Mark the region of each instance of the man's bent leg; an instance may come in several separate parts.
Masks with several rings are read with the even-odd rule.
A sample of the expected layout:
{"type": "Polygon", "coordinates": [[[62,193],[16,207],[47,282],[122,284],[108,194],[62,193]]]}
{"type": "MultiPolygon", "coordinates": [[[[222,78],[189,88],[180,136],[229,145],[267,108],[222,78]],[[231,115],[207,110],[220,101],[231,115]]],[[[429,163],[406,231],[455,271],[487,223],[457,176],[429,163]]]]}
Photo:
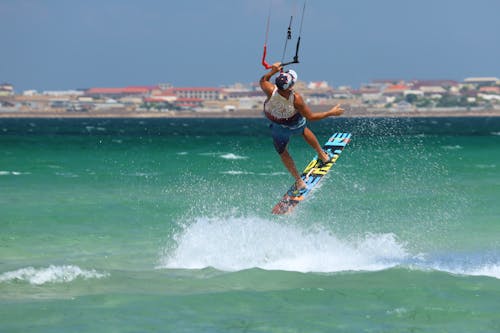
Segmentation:
{"type": "Polygon", "coordinates": [[[298,171],[292,158],[288,152],[287,147],[290,139],[291,131],[288,129],[283,128],[278,125],[272,124],[272,133],[274,146],[280,157],[283,163],[287,169],[295,179],[295,185],[297,189],[301,189],[306,188],[305,182],[301,179],[298,171]]]}
{"type": "Polygon", "coordinates": [[[328,154],[324,152],[316,137],[312,131],[306,127],[305,128],[303,134],[303,136],[306,141],[310,146],[314,148],[314,149],[317,153],[320,159],[324,162],[328,162],[329,158],[328,154]]]}
{"type": "Polygon", "coordinates": [[[295,179],[295,184],[297,189],[302,189],[306,187],[306,183],[302,180],[293,160],[287,150],[286,148],[280,155],[282,161],[285,166],[295,179]]]}

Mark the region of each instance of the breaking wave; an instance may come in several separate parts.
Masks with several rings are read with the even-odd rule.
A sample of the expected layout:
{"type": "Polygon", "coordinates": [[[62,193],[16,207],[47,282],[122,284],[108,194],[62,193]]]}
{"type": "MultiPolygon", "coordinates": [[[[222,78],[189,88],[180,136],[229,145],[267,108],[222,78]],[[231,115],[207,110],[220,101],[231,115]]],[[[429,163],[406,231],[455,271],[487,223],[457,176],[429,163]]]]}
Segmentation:
{"type": "Polygon", "coordinates": [[[70,282],[78,278],[87,279],[97,279],[109,276],[109,274],[97,272],[96,270],[84,270],[77,266],[70,265],[58,266],[50,265],[49,267],[43,268],[39,268],[29,267],[3,273],[0,276],[0,283],[4,282],[19,281],[24,281],[34,285],[42,285],[48,283],[65,283],[70,282]]]}

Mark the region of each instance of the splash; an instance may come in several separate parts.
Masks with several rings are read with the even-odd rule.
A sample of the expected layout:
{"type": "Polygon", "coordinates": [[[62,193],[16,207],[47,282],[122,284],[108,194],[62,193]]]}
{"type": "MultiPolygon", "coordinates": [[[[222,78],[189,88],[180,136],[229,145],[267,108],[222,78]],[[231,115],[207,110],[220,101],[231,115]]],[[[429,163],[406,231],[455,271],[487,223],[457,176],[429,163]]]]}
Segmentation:
{"type": "Polygon", "coordinates": [[[108,273],[100,273],[94,270],[84,270],[77,266],[70,265],[58,266],[52,265],[46,268],[38,268],[30,267],[19,269],[14,271],[6,272],[0,275],[0,283],[14,281],[26,281],[34,285],[42,285],[48,283],[63,283],[70,282],[78,278],[88,279],[108,277],[108,273]]]}
{"type": "Polygon", "coordinates": [[[408,254],[403,245],[398,242],[394,234],[369,234],[354,240],[341,240],[329,231],[322,229],[308,230],[296,225],[290,225],[258,218],[199,218],[174,237],[176,248],[165,250],[160,259],[159,268],[196,269],[211,267],[225,271],[236,271],[253,268],[306,272],[333,272],[351,270],[379,270],[395,266],[407,258],[408,254]]]}
{"type": "Polygon", "coordinates": [[[494,277],[498,279],[500,279],[500,264],[489,264],[479,267],[475,268],[471,270],[463,272],[463,273],[467,275],[482,276],[487,276],[494,277]]]}

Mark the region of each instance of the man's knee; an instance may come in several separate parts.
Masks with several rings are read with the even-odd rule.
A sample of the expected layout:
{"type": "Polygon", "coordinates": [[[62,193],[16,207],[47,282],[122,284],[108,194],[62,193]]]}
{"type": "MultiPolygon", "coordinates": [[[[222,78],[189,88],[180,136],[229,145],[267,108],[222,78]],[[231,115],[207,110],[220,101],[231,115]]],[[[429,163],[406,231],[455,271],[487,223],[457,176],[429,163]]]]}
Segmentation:
{"type": "Polygon", "coordinates": [[[286,142],[274,141],[274,146],[276,151],[277,151],[279,155],[281,155],[285,152],[286,152],[287,145],[288,143],[286,142]]]}

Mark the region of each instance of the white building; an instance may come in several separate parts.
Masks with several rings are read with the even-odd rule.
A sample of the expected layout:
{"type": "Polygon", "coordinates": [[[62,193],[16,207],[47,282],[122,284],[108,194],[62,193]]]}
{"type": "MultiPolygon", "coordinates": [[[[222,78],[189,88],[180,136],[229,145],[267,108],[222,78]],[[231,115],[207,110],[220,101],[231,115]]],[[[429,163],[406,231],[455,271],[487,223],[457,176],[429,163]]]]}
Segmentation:
{"type": "Polygon", "coordinates": [[[500,85],[500,80],[496,77],[469,77],[471,78],[466,78],[463,83],[481,86],[487,86],[500,85]]]}
{"type": "Polygon", "coordinates": [[[0,96],[10,96],[14,95],[14,89],[13,85],[6,83],[2,83],[4,84],[0,84],[0,96]]]}

